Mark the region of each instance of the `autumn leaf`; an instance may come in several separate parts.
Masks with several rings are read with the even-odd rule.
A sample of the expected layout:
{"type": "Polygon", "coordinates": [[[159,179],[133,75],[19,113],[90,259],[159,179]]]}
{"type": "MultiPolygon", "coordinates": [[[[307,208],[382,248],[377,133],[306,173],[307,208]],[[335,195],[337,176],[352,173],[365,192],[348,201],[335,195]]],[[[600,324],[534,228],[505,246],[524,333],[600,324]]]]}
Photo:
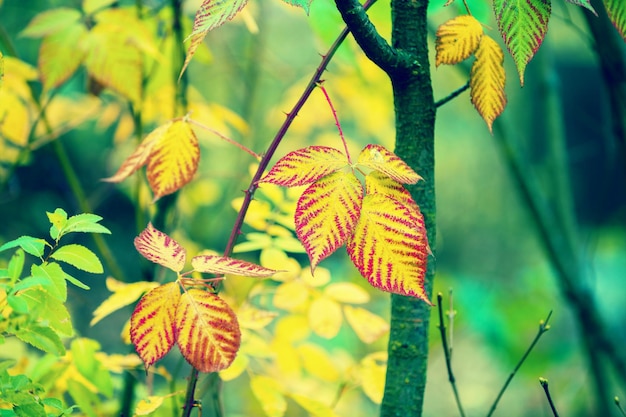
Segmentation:
{"type": "Polygon", "coordinates": [[[620,34],[626,42],[626,3],[622,0],[604,0],[604,4],[609,18],[620,34]]]}
{"type": "Polygon", "coordinates": [[[352,172],[338,171],[324,177],[309,186],[298,201],[295,216],[296,232],[309,257],[312,272],[321,260],[327,257],[344,244],[353,231],[360,214],[363,191],[362,185],[352,172]]]}
{"type": "Polygon", "coordinates": [[[385,291],[419,298],[429,303],[424,287],[427,257],[429,252],[423,216],[412,207],[392,198],[388,198],[381,194],[371,194],[364,198],[360,217],[353,236],[347,241],[347,251],[353,263],[364,277],[375,287],[385,291]]]}
{"type": "Polygon", "coordinates": [[[476,53],[476,59],[472,66],[470,77],[470,81],[471,101],[492,132],[492,126],[495,119],[501,114],[505,107],[507,100],[504,90],[505,84],[505,70],[503,65],[504,55],[499,45],[489,36],[485,35],[482,39],[479,47],[476,53]]]}
{"type": "Polygon", "coordinates": [[[292,187],[310,184],[320,179],[349,165],[347,157],[340,151],[334,148],[323,146],[311,146],[296,151],[290,152],[279,160],[272,168],[268,174],[259,181],[261,183],[265,182],[288,187],[292,187]]]}
{"type": "Polygon", "coordinates": [[[365,187],[367,195],[380,194],[388,198],[391,198],[411,207],[415,211],[419,211],[419,208],[417,204],[413,199],[410,193],[402,184],[387,176],[377,171],[373,171],[365,177],[365,187]]]}
{"type": "Polygon", "coordinates": [[[537,51],[543,41],[548,28],[548,23],[551,11],[551,0],[494,0],[493,5],[498,26],[508,50],[512,56],[517,67],[521,84],[524,85],[524,73],[526,66],[537,51]]]}
{"type": "Polygon", "coordinates": [[[467,15],[462,15],[449,20],[441,25],[436,32],[436,66],[443,64],[456,64],[466,59],[474,53],[478,47],[480,40],[483,35],[483,29],[480,23],[473,16],[467,15]]]}
{"type": "Polygon", "coordinates": [[[142,281],[131,283],[126,283],[118,281],[110,277],[106,281],[106,288],[113,293],[106,299],[94,310],[92,319],[89,325],[93,326],[105,317],[118,310],[138,300],[144,293],[157,287],[160,284],[153,282],[142,281]]]}
{"type": "Polygon", "coordinates": [[[134,152],[124,161],[118,170],[113,176],[103,179],[103,181],[117,183],[123,181],[144,165],[145,165],[152,151],[152,149],[158,140],[162,137],[169,127],[169,123],[158,127],[147,136],[144,139],[134,152]]]}
{"type": "Polygon", "coordinates": [[[204,0],[196,13],[193,24],[192,33],[187,39],[191,41],[181,73],[182,74],[185,70],[199,46],[208,32],[224,24],[227,20],[231,20],[247,4],[247,0],[204,0]]]}
{"type": "Polygon", "coordinates": [[[185,264],[186,256],[186,251],[180,244],[166,234],[158,230],[150,223],[134,240],[135,247],[139,253],[147,259],[178,273],[182,270],[185,264]]]}
{"type": "Polygon", "coordinates": [[[415,184],[422,178],[416,173],[400,158],[380,145],[368,144],[361,152],[358,159],[358,164],[381,172],[400,183],[407,184],[415,184]]]}
{"type": "Polygon", "coordinates": [[[176,331],[175,327],[177,308],[181,297],[178,283],[171,282],[153,289],[142,297],[131,316],[130,336],[137,352],[144,362],[146,369],[164,356],[174,344],[176,339],[176,331]]]}
{"type": "Polygon", "coordinates": [[[216,274],[229,274],[253,277],[265,277],[273,275],[277,271],[248,262],[227,257],[212,255],[202,255],[194,257],[191,261],[192,266],[195,271],[216,274]]]}
{"type": "Polygon", "coordinates": [[[216,372],[228,367],[235,358],[241,342],[241,334],[235,313],[223,300],[216,295],[204,290],[196,289],[188,289],[181,297],[176,313],[176,341],[185,359],[196,369],[201,372],[216,372]]]}

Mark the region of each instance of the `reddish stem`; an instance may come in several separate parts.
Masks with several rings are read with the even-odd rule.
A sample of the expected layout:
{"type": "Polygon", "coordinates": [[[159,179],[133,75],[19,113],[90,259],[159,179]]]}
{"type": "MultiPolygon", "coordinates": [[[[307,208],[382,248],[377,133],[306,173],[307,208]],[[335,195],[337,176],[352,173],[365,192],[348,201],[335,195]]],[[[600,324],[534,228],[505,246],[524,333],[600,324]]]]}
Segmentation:
{"type": "Polygon", "coordinates": [[[335,121],[335,125],[337,126],[339,134],[344,146],[348,162],[352,165],[351,159],[346,140],[345,139],[340,123],[338,119],[336,110],[332,103],[332,102],[328,93],[324,86],[322,85],[323,81],[319,81],[316,85],[320,88],[324,95],[333,115],[335,121]]]}

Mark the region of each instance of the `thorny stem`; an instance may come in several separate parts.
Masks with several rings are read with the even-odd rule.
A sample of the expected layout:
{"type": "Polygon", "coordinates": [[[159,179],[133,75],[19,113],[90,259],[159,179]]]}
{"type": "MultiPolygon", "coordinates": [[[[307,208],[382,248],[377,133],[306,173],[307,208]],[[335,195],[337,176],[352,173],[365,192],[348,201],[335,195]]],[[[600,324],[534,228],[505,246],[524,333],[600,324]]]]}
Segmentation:
{"type": "Polygon", "coordinates": [[[516,373],[520,368],[538,341],[544,333],[548,331],[550,327],[548,324],[550,318],[552,314],[551,310],[545,320],[540,321],[538,332],[528,348],[522,357],[508,377],[499,393],[498,394],[487,415],[489,417],[493,414],[500,400],[516,373]]]}
{"type": "Polygon", "coordinates": [[[257,159],[261,159],[261,156],[245,146],[239,143],[232,139],[231,139],[217,131],[193,119],[187,118],[186,121],[197,126],[204,130],[205,130],[217,136],[221,139],[239,148],[257,159]]]}
{"type": "Polygon", "coordinates": [[[454,395],[457,406],[461,417],[466,417],[461,403],[456,384],[455,379],[452,368],[451,361],[451,349],[449,348],[446,333],[445,325],[443,317],[443,310],[442,301],[443,297],[441,293],[437,293],[437,303],[439,319],[439,327],[446,364],[448,375],[449,381],[451,385],[454,395]]]}
{"type": "Polygon", "coordinates": [[[548,383],[547,379],[543,378],[539,378],[539,381],[544,391],[552,411],[554,417],[559,417],[549,391],[548,383]]]}
{"type": "Polygon", "coordinates": [[[626,412],[622,407],[620,403],[620,400],[618,396],[615,396],[614,399],[614,401],[620,412],[624,417],[626,417],[626,412]]]}
{"type": "Polygon", "coordinates": [[[346,141],[339,121],[335,107],[333,105],[329,95],[325,88],[322,84],[323,80],[317,83],[318,88],[322,91],[330,108],[335,121],[336,126],[338,130],[340,137],[345,149],[348,161],[352,166],[352,162],[346,141]]]}
{"type": "MultiPolygon", "coordinates": [[[[315,88],[321,80],[322,75],[341,44],[346,38],[349,32],[346,26],[328,50],[327,54],[323,55],[321,61],[302,94],[287,116],[262,158],[247,190],[244,191],[244,198],[231,232],[229,239],[224,250],[224,256],[230,256],[240,234],[244,219],[255,192],[259,187],[258,183],[262,176],[270,161],[295,118],[306,102],[315,88]]],[[[189,417],[191,412],[195,405],[194,395],[199,372],[193,367],[189,377],[182,417],[189,417]]],[[[363,4],[363,8],[368,10],[377,0],[368,0],[363,4]]],[[[219,281],[214,289],[219,290],[219,281]]],[[[216,389],[219,389],[219,385],[216,385],[216,389]]]]}

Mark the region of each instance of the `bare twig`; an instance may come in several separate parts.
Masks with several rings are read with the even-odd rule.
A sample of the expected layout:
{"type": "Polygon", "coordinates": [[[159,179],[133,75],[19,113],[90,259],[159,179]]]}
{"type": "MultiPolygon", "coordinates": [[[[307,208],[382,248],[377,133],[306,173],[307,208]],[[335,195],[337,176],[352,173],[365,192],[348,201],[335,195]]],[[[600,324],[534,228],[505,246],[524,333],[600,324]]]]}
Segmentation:
{"type": "Polygon", "coordinates": [[[442,298],[443,298],[441,293],[437,293],[437,303],[439,318],[439,328],[442,341],[442,345],[444,350],[444,354],[445,358],[449,381],[451,385],[454,395],[457,406],[461,417],[466,417],[461,403],[456,384],[454,375],[452,370],[451,359],[451,349],[449,349],[448,344],[443,316],[442,298]]]}
{"type": "Polygon", "coordinates": [[[551,408],[554,417],[559,417],[558,413],[552,400],[549,390],[548,383],[547,379],[543,378],[539,378],[539,381],[545,393],[547,399],[551,408]]]}
{"type": "Polygon", "coordinates": [[[540,321],[539,328],[537,334],[524,354],[518,363],[508,377],[499,393],[498,394],[487,415],[489,417],[493,414],[501,398],[508,387],[513,378],[524,362],[538,341],[544,333],[548,331],[550,327],[548,324],[548,322],[552,314],[551,310],[545,320],[540,321]]]}

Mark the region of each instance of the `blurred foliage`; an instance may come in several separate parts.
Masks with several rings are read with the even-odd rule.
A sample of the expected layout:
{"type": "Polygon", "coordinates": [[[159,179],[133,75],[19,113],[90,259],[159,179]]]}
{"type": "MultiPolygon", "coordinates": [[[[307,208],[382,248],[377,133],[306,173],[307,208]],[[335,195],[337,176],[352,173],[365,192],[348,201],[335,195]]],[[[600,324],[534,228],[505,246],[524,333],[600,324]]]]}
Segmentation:
{"type": "MultiPolygon", "coordinates": [[[[534,336],[538,321],[553,309],[552,328],[541,340],[498,405],[498,413],[514,417],[551,415],[537,379],[546,376],[561,414],[586,417],[595,403],[626,392],[612,384],[605,398],[595,398],[576,320],[563,297],[532,220],[495,142],[472,107],[466,93],[437,110],[437,183],[438,227],[436,292],[454,290],[453,366],[467,415],[485,414],[503,382],[534,336]]],[[[164,58],[151,71],[145,86],[138,130],[136,109],[111,90],[97,91],[83,67],[43,102],[37,100],[43,90],[37,72],[39,40],[18,35],[37,13],[56,7],[78,7],[78,1],[41,0],[25,2],[6,0],[0,3],[0,50],[4,56],[4,82],[0,91],[1,140],[0,245],[21,235],[42,236],[50,227],[42,213],[64,206],[69,214],[81,212],[80,202],[68,181],[55,142],[62,143],[92,211],[103,217],[112,234],[106,238],[121,275],[105,260],[105,274],[126,282],[142,281],[152,273],[133,248],[132,241],[156,210],[142,178],[130,179],[119,186],[103,183],[132,151],[140,135],[177,115],[171,57],[176,53],[168,25],[172,15],[168,2],[144,1],[143,20],[160,36],[158,49],[164,58]],[[47,123],[38,115],[45,105],[47,123]]],[[[258,281],[235,277],[226,281],[225,293],[242,318],[243,347],[232,368],[224,372],[224,404],[228,417],[256,415],[286,406],[290,416],[306,415],[313,406],[305,398],[316,398],[339,415],[375,415],[380,397],[386,335],[365,344],[346,312],[361,305],[334,298],[333,285],[347,285],[362,298],[369,313],[388,319],[388,297],[370,289],[341,252],[323,262],[313,283],[305,257],[292,235],[291,213],[297,194],[263,185],[257,195],[236,255],[287,270],[281,279],[258,281]],[[312,322],[311,310],[323,303],[323,311],[342,310],[328,322],[312,322]]],[[[545,194],[568,205],[585,255],[581,267],[614,339],[626,344],[624,274],[626,263],[626,185],[623,165],[611,137],[608,98],[584,21],[574,5],[556,2],[547,41],[529,65],[523,90],[515,76],[506,82],[510,106],[496,123],[506,128],[525,167],[545,194]],[[564,170],[559,171],[571,186],[571,196],[554,193],[554,134],[546,134],[545,124],[559,124],[564,146],[564,170]],[[558,109],[547,113],[540,101],[552,94],[558,109]]],[[[188,107],[194,118],[261,154],[268,144],[342,25],[331,0],[315,0],[309,14],[280,2],[263,0],[248,5],[243,16],[209,34],[188,68],[188,107]]],[[[223,249],[236,214],[232,207],[249,182],[250,157],[204,132],[198,132],[202,158],[195,178],[178,194],[168,218],[173,237],[193,253],[202,248],[223,249]]],[[[76,278],[89,284],[91,292],[68,288],[68,306],[77,333],[103,368],[113,370],[109,388],[116,399],[123,386],[121,369],[134,369],[131,376],[139,381],[137,399],[156,394],[163,403],[158,415],[170,415],[181,407],[180,396],[167,396],[185,389],[186,364],[174,354],[146,376],[136,363],[125,363],[129,349],[120,338],[131,311],[127,308],[90,327],[93,312],[110,294],[103,278],[92,278],[76,270],[76,278]]],[[[386,75],[368,61],[349,37],[324,76],[352,153],[371,142],[394,148],[394,121],[391,91],[386,75]]],[[[335,123],[322,94],[315,91],[291,128],[276,157],[310,144],[337,146],[335,123]]],[[[71,390],[89,400],[91,393],[68,385],[53,389],[77,373],[70,360],[36,356],[22,348],[2,348],[1,356],[20,360],[14,368],[53,393],[71,390]]],[[[456,415],[436,328],[433,324],[425,415],[456,415]]],[[[456,67],[433,70],[435,98],[442,98],[466,82],[466,74],[456,67]]],[[[494,19],[486,2],[470,1],[471,9],[494,39],[498,37],[494,19]]],[[[442,0],[430,2],[432,27],[457,14],[461,1],[444,9],[442,0]]],[[[381,33],[390,36],[389,4],[376,4],[369,14],[381,33]]],[[[198,1],[185,2],[184,31],[188,34],[198,1]]],[[[118,409],[111,399],[106,404],[85,415],[115,415],[118,409]]],[[[198,394],[208,393],[215,382],[210,375],[201,375],[198,394]]],[[[210,414],[211,397],[205,397],[203,412],[210,414]]],[[[515,72],[511,59],[506,58],[507,74],[515,72]]],[[[133,9],[135,2],[120,1],[121,6],[133,9]]]]}

